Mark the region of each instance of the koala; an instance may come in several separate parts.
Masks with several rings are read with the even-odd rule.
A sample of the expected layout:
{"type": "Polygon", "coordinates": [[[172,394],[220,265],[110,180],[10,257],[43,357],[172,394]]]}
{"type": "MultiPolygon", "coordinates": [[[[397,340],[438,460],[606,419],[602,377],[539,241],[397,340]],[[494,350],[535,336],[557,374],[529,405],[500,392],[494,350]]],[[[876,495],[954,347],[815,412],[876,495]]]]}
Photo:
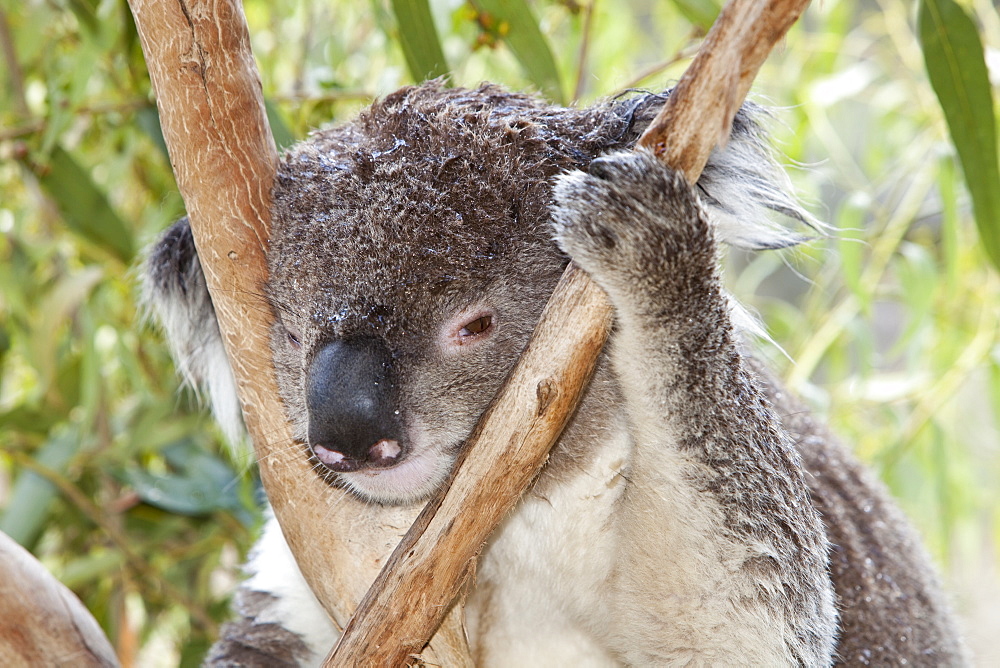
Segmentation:
{"type": "MultiPolygon", "coordinates": [[[[612,335],[583,398],[537,480],[485,546],[465,607],[466,631],[476,664],[532,666],[705,665],[964,665],[964,649],[941,588],[915,533],[880,485],[753,355],[754,322],[725,292],[719,272],[723,245],[757,249],[784,248],[805,239],[785,225],[813,222],[794,200],[766,149],[759,126],[760,109],[748,104],[737,114],[728,144],[714,153],[695,187],[645,152],[631,149],[666,97],[644,92],[583,108],[563,108],[486,84],[470,91],[433,82],[392,93],[346,123],[316,133],[284,154],[274,186],[268,277],[260,298],[274,314],[271,345],[280,396],[296,442],[321,477],[373,504],[413,504],[429,497],[445,479],[470,432],[516,361],[562,271],[572,259],[607,293],[615,309],[612,335]]],[[[274,520],[269,521],[253,554],[230,621],[206,661],[212,665],[315,665],[335,641],[337,632],[309,590],[274,520]]],[[[152,248],[145,265],[146,297],[162,323],[182,373],[209,393],[217,416],[233,439],[240,439],[239,407],[188,222],[181,219],[152,248]]]]}

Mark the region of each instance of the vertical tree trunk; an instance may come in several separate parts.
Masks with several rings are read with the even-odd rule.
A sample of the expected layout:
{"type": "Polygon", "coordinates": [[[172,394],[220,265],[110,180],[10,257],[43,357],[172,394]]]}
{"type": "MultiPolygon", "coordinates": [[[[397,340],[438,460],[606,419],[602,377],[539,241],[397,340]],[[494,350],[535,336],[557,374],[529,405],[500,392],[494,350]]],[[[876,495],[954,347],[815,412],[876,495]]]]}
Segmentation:
{"type": "MultiPolygon", "coordinates": [[[[129,0],[153,84],[172,165],[189,214],[196,245],[237,382],[247,428],[253,440],[265,490],[289,544],[308,583],[338,626],[343,627],[384,561],[419,511],[419,507],[387,508],[365,504],[323,482],[314,474],[302,448],[295,447],[279,401],[267,338],[273,317],[260,295],[267,276],[265,257],[270,227],[270,195],[278,158],[265,113],[261,88],[241,4],[238,0],[129,0]]],[[[470,664],[457,616],[432,644],[427,660],[455,665],[470,664]]]]}

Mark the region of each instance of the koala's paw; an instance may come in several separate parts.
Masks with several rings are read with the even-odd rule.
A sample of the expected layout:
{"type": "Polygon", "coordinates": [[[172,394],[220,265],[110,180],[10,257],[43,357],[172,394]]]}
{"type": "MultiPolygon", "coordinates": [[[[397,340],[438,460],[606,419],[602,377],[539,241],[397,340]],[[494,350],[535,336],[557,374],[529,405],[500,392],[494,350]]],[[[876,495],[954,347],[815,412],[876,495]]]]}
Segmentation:
{"type": "Polygon", "coordinates": [[[588,173],[577,171],[560,175],[554,188],[553,224],[555,240],[572,259],[608,290],[610,283],[639,280],[679,269],[678,264],[692,262],[702,265],[714,266],[715,248],[712,230],[692,188],[680,173],[663,165],[650,153],[643,151],[629,151],[594,159],[588,173]]]}

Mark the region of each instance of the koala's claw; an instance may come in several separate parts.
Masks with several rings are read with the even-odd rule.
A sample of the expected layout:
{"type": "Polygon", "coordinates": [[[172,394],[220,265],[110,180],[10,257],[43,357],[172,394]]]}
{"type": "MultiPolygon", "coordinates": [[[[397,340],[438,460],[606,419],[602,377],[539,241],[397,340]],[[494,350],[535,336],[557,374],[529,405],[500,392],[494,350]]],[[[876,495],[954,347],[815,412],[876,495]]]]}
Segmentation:
{"type": "Polygon", "coordinates": [[[615,276],[626,280],[660,271],[663,263],[676,261],[679,256],[689,256],[694,262],[714,263],[714,242],[711,228],[692,188],[680,173],[663,165],[652,155],[643,151],[630,151],[597,158],[591,162],[588,172],[577,171],[560,176],[554,189],[553,227],[557,243],[572,259],[601,283],[613,282],[615,276]]]}
{"type": "Polygon", "coordinates": [[[611,166],[614,163],[609,159],[604,157],[600,157],[593,160],[590,164],[588,170],[590,175],[603,180],[611,180],[613,173],[611,166]]]}

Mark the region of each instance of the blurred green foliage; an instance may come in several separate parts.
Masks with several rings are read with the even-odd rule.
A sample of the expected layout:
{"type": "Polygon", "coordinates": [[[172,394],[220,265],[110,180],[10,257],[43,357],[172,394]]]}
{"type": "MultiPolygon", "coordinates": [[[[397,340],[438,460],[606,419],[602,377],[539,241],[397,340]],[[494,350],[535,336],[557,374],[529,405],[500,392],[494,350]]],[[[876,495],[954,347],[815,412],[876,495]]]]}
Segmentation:
{"type": "MultiPolygon", "coordinates": [[[[163,341],[137,305],[136,253],[183,211],[168,163],[135,30],[124,0],[0,1],[0,382],[0,527],[22,542],[79,595],[105,628],[126,665],[195,665],[226,614],[227,597],[259,520],[259,488],[250,465],[222,449],[218,433],[190,391],[179,387],[163,341]]],[[[775,139],[791,165],[794,184],[838,234],[789,255],[734,256],[732,289],[755,307],[795,364],[769,349],[789,380],[888,482],[942,563],[963,563],[989,549],[1000,532],[1000,439],[996,417],[1000,408],[1000,281],[983,246],[998,247],[995,179],[995,111],[981,52],[967,48],[969,30],[995,58],[1000,46],[1000,21],[988,0],[924,0],[919,30],[916,4],[902,0],[841,0],[813,5],[761,72],[756,88],[758,100],[776,106],[775,139]],[[969,191],[981,212],[978,233],[969,191]],[[955,90],[972,101],[954,107],[955,90]]],[[[568,102],[587,101],[634,87],[662,88],[677,78],[721,4],[716,0],[517,0],[324,2],[246,0],[245,6],[277,140],[283,146],[314,127],[349,116],[373,98],[411,81],[412,74],[449,72],[456,85],[492,80],[568,102]]]]}

